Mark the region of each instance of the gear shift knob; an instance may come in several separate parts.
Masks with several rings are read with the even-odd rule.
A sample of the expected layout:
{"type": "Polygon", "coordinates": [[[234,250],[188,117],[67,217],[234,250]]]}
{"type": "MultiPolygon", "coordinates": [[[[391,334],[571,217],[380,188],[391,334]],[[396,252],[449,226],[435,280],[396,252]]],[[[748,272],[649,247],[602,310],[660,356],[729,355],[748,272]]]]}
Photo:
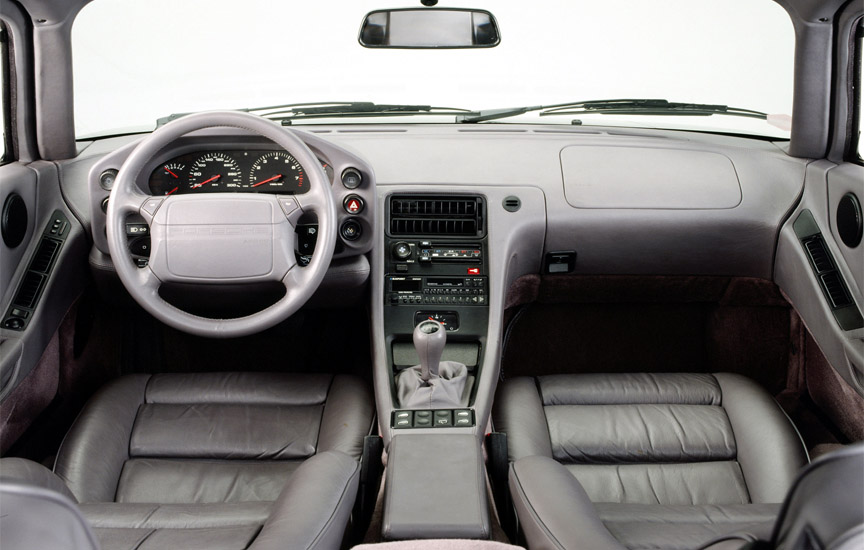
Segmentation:
{"type": "Polygon", "coordinates": [[[424,320],[415,327],[413,334],[413,341],[415,348],[420,360],[420,377],[425,382],[429,380],[432,374],[437,376],[440,359],[446,342],[446,331],[443,325],[437,321],[431,320],[424,320]]]}

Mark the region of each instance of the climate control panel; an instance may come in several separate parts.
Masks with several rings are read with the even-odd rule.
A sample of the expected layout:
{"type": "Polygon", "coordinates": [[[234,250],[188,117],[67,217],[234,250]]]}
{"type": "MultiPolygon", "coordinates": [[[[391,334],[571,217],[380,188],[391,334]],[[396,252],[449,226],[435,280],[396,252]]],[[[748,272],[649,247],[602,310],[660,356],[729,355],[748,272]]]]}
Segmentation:
{"type": "Polygon", "coordinates": [[[440,244],[429,241],[396,241],[391,244],[390,251],[392,261],[397,262],[428,264],[449,262],[464,263],[483,263],[482,246],[478,243],[440,244]]]}

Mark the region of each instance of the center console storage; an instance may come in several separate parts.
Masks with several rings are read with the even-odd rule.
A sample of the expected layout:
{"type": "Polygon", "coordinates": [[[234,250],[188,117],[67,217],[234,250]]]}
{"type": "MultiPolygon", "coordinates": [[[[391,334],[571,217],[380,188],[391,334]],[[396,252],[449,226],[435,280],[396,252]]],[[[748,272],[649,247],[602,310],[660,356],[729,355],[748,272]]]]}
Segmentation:
{"type": "Polygon", "coordinates": [[[471,434],[436,434],[431,432],[426,434],[398,434],[390,442],[384,499],[383,536],[385,540],[448,538],[485,539],[490,538],[490,523],[482,452],[479,440],[471,434]]]}

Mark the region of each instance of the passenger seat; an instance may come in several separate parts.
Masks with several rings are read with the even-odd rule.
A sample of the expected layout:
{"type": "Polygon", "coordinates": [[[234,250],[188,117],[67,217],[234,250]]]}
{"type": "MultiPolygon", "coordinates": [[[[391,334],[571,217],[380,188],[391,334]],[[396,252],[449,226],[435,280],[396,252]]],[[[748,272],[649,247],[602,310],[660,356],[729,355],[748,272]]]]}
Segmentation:
{"type": "Polygon", "coordinates": [[[584,374],[513,378],[500,385],[492,417],[496,431],[506,432],[511,463],[510,486],[519,521],[530,548],[567,548],[569,536],[577,547],[647,549],[695,549],[719,535],[763,525],[769,529],[799,469],[807,463],[806,451],[791,422],[768,394],[750,380],[737,374],[584,374]]]}

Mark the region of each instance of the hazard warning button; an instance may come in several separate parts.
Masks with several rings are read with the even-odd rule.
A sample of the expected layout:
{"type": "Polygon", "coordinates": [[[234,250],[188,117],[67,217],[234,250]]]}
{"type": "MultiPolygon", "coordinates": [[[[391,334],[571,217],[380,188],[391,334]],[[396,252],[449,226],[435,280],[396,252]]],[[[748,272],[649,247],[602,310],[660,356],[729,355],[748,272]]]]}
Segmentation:
{"type": "Polygon", "coordinates": [[[350,214],[354,215],[358,214],[362,212],[365,206],[365,204],[362,198],[356,195],[350,195],[343,200],[343,206],[344,210],[350,214]]]}

